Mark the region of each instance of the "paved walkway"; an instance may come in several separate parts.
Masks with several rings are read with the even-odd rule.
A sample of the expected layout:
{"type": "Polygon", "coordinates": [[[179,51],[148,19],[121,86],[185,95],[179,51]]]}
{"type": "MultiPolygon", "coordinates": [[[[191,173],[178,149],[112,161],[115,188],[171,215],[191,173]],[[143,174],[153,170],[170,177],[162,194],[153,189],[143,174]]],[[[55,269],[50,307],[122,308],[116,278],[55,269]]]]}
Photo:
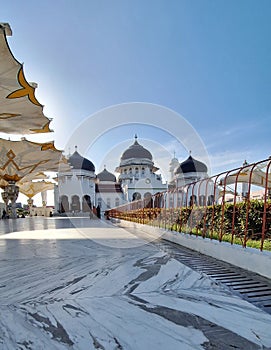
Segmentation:
{"type": "Polygon", "coordinates": [[[73,228],[76,226],[87,227],[92,226],[94,222],[98,223],[98,220],[93,220],[92,225],[90,219],[86,217],[49,217],[25,217],[27,218],[10,219],[0,220],[0,234],[4,234],[12,232],[28,231],[39,230],[58,229],[65,228],[73,228]]]}
{"type": "Polygon", "coordinates": [[[110,222],[85,218],[33,218],[0,221],[0,349],[136,349],[172,349],[176,350],[217,349],[225,350],[240,349],[271,349],[271,316],[245,301],[233,295],[221,285],[215,283],[206,277],[182,264],[164,250],[126,230],[113,226],[110,222]]]}

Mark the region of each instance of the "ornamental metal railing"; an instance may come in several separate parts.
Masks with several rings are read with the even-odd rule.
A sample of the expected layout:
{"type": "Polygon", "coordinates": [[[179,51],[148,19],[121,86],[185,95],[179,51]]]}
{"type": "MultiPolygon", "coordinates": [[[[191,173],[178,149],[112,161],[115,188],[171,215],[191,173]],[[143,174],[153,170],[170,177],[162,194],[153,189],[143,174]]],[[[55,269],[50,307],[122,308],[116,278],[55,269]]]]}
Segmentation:
{"type": "Polygon", "coordinates": [[[189,183],[177,188],[173,188],[146,198],[128,203],[111,209],[106,213],[109,217],[151,225],[161,228],[186,234],[202,236],[203,238],[216,239],[220,242],[224,241],[234,244],[239,244],[245,247],[251,247],[263,250],[271,250],[271,159],[267,159],[251,164],[245,164],[241,167],[229,170],[213,176],[189,183]]]}

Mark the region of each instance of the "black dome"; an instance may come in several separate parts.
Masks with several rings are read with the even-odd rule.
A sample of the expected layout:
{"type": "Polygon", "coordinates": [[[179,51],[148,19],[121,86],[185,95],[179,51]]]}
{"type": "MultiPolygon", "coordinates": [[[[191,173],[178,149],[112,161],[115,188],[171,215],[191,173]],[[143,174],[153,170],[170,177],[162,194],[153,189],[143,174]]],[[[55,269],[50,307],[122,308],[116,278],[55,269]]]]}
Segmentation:
{"type": "Polygon", "coordinates": [[[97,175],[97,178],[101,181],[105,181],[116,182],[116,178],[115,175],[109,172],[108,172],[105,168],[102,172],[97,175]]]}
{"type": "Polygon", "coordinates": [[[130,159],[135,158],[139,158],[148,159],[152,161],[152,155],[150,152],[137,142],[137,138],[136,136],[134,144],[130,146],[127,150],[125,150],[121,157],[121,161],[130,159]]]}
{"type": "Polygon", "coordinates": [[[207,166],[203,163],[195,159],[190,155],[184,162],[182,162],[175,172],[175,174],[186,173],[198,173],[207,172],[207,166]]]}
{"type": "Polygon", "coordinates": [[[76,151],[68,158],[68,161],[73,168],[74,169],[81,169],[83,170],[95,172],[95,167],[93,163],[89,160],[83,157],[76,151]]]}

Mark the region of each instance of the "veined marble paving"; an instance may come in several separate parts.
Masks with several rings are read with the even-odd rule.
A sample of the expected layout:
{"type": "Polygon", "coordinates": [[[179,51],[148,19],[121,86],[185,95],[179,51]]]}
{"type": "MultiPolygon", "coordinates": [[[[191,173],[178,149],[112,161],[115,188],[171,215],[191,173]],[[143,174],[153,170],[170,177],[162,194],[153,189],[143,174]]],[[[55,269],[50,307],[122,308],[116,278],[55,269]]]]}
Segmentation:
{"type": "MultiPolygon", "coordinates": [[[[33,349],[131,349],[135,350],[154,349],[190,350],[211,349],[271,349],[271,316],[249,303],[230,293],[227,289],[185,266],[163,251],[126,231],[103,222],[84,219],[77,228],[52,228],[52,220],[47,229],[6,233],[0,237],[0,349],[33,349]]],[[[64,219],[63,226],[68,227],[64,219]]]]}

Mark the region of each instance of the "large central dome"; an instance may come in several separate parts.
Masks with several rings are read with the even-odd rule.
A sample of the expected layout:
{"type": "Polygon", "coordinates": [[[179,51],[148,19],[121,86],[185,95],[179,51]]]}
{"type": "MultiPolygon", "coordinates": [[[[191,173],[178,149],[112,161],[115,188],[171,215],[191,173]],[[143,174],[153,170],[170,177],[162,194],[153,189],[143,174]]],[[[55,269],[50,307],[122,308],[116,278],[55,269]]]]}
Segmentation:
{"type": "Polygon", "coordinates": [[[152,155],[150,152],[137,142],[137,136],[135,136],[135,139],[134,144],[131,145],[128,149],[124,151],[121,157],[121,161],[126,161],[130,159],[134,159],[136,158],[143,159],[147,159],[151,161],[152,161],[152,155]]]}
{"type": "Polygon", "coordinates": [[[152,173],[158,170],[160,168],[155,167],[154,164],[152,155],[148,150],[138,143],[137,139],[137,135],[135,135],[135,139],[133,144],[127,149],[124,151],[120,159],[120,165],[116,168],[116,172],[120,172],[125,171],[125,169],[130,172],[131,169],[135,167],[142,166],[144,168],[145,166],[151,169],[152,173]]]}

